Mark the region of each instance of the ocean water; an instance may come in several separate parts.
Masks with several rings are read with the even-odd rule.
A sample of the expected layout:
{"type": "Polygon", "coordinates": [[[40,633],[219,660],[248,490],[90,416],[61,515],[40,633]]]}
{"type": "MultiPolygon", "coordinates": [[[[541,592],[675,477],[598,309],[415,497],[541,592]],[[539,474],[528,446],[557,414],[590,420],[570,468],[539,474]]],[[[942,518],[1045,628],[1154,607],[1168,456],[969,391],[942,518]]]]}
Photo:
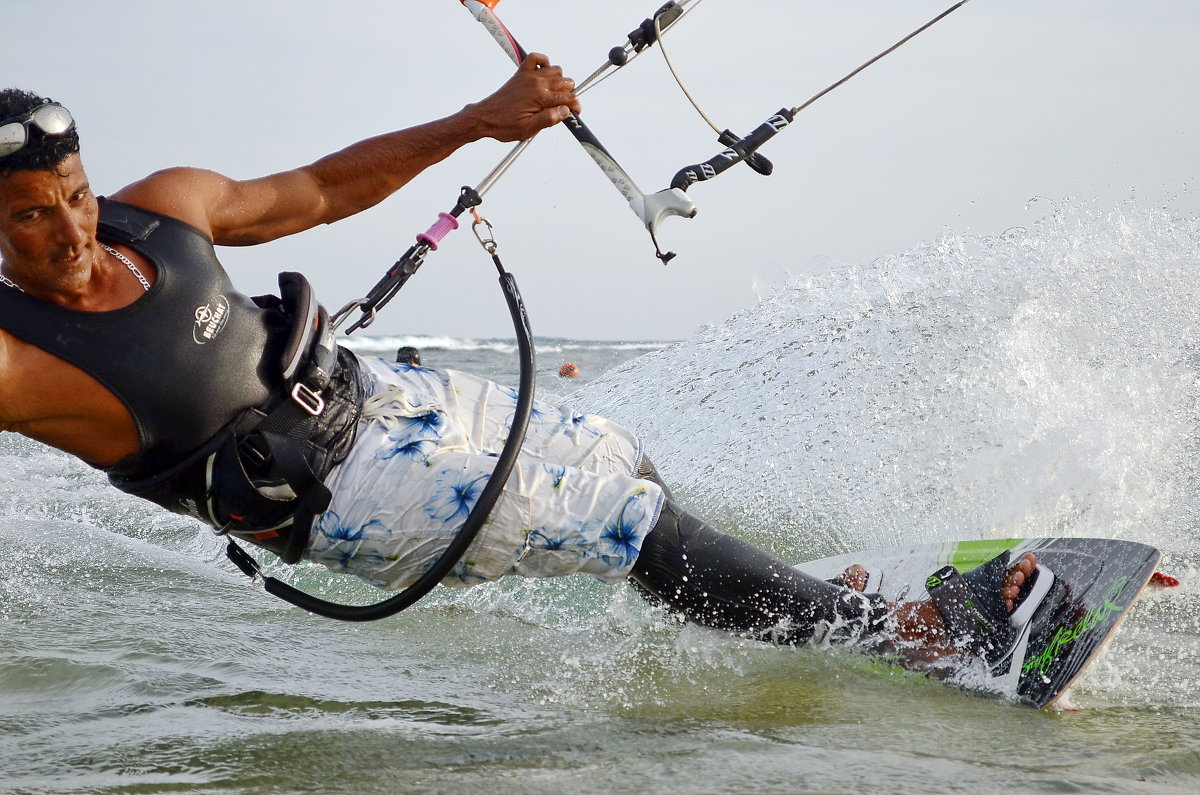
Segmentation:
{"type": "MultiPolygon", "coordinates": [[[[951,690],[913,675],[884,675],[848,653],[770,647],[675,623],[649,609],[629,590],[578,577],[541,582],[515,580],[464,590],[438,589],[414,608],[383,622],[352,626],[312,617],[267,595],[230,567],[209,531],[114,492],[88,466],[5,433],[0,440],[0,791],[7,793],[783,792],[995,792],[1193,792],[1200,784],[1197,435],[1200,430],[1200,221],[1152,206],[1037,202],[1028,226],[988,238],[947,233],[902,253],[779,283],[730,319],[679,342],[615,343],[539,339],[540,389],[640,429],[651,455],[680,498],[721,527],[792,561],[913,541],[1043,535],[1123,537],[1157,545],[1181,587],[1148,592],[1070,696],[1071,709],[1040,712],[951,690]],[[579,380],[555,377],[566,360],[581,365],[579,380]]],[[[393,337],[351,340],[357,350],[391,357],[398,344],[418,344],[426,363],[516,380],[512,341],[393,337]]],[[[370,589],[303,565],[282,574],[313,591],[348,601],[371,599],[370,589]]]]}

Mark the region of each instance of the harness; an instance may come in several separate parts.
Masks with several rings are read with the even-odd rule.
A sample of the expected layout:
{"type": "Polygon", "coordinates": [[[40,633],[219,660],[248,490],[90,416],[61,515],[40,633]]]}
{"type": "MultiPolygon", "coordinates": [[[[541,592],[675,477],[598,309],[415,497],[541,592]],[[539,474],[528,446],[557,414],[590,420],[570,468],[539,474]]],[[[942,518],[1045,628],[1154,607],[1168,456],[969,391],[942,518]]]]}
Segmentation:
{"type": "Polygon", "coordinates": [[[317,304],[310,285],[300,273],[282,273],[278,276],[282,298],[271,296],[257,298],[289,319],[288,336],[277,364],[282,386],[264,406],[246,408],[201,447],[171,467],[139,480],[109,474],[110,482],[122,491],[147,499],[171,510],[199,518],[222,534],[227,533],[268,549],[289,564],[298,562],[303,555],[313,518],[326,509],[332,497],[322,479],[350,452],[366,390],[354,355],[334,344],[334,330],[323,307],[317,304]]]}

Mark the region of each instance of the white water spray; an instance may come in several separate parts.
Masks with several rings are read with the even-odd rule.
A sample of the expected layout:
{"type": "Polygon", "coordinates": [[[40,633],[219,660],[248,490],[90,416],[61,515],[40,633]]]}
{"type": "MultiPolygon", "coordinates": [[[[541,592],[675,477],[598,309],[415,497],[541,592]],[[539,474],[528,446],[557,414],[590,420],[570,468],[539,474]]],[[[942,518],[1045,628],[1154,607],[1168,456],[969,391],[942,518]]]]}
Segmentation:
{"type": "Polygon", "coordinates": [[[793,281],[715,329],[627,364],[573,396],[582,406],[637,427],[664,476],[719,523],[768,538],[801,558],[915,541],[1009,536],[1088,535],[1146,540],[1168,550],[1191,552],[1198,487],[1193,483],[1198,391],[1196,338],[1200,323],[1200,220],[1130,205],[1105,210],[1079,203],[1035,203],[1038,221],[995,237],[975,238],[948,233],[901,254],[793,281]]]}

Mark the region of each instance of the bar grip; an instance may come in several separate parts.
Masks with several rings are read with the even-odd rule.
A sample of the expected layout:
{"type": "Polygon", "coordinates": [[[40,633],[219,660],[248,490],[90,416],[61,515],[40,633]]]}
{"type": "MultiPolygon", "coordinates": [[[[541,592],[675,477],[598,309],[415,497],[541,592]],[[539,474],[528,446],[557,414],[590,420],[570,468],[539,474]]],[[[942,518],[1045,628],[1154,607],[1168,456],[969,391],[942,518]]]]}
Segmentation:
{"type": "Polygon", "coordinates": [[[733,144],[717,155],[703,163],[685,167],[676,174],[671,183],[671,187],[686,191],[693,184],[713,178],[737,163],[747,159],[764,143],[788,125],[795,118],[789,109],[783,108],[754,130],[749,135],[733,144]]]}
{"type": "MultiPolygon", "coordinates": [[[[770,176],[773,171],[773,163],[761,154],[757,152],[751,152],[744,160],[745,164],[758,173],[764,176],[770,176]]],[[[737,143],[742,139],[727,128],[718,137],[718,142],[724,145],[729,146],[737,143]]]]}

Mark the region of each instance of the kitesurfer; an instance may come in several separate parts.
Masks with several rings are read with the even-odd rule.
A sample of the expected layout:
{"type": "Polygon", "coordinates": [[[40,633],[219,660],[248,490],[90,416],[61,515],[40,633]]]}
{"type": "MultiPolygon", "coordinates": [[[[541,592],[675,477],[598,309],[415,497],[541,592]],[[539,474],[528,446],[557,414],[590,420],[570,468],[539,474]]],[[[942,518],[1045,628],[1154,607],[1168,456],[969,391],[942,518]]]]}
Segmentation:
{"type": "MultiPolygon", "coordinates": [[[[514,391],[470,375],[366,359],[322,341],[323,315],[300,274],[281,274],[281,295],[250,298],[236,291],[217,259],[214,246],[262,244],[361,212],[392,194],[417,174],[474,140],[523,140],[581,110],[572,81],[542,55],[532,54],[497,92],[443,119],[359,142],[301,168],[243,182],[197,168],[167,168],[98,199],[84,170],[74,119],[64,106],[20,89],[0,90],[0,426],[70,453],[106,472],[114,486],[270,550],[290,563],[303,557],[392,590],[413,582],[455,535],[489,474],[514,409],[514,391]]],[[[720,534],[674,502],[633,433],[608,420],[540,402],[520,459],[488,523],[444,583],[465,586],[515,574],[540,578],[582,571],[612,582],[631,578],[656,601],[700,624],[788,644],[818,638],[875,645],[907,640],[922,654],[949,648],[938,611],[928,602],[893,605],[844,585],[812,579],[739,540],[720,534]]],[[[1003,588],[1017,589],[1032,569],[1027,558],[1008,571],[1003,588]]]]}

